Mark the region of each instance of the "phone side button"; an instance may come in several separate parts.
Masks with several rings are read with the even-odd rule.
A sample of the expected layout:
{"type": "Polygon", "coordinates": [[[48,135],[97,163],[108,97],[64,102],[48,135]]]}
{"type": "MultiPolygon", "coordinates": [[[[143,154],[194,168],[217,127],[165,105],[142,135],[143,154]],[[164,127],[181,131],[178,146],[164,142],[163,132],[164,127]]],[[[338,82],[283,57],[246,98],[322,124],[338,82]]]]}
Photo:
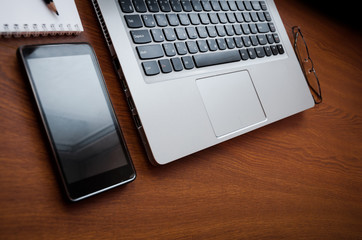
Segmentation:
{"type": "Polygon", "coordinates": [[[132,115],[136,126],[138,130],[139,129],[142,128],[142,124],[140,119],[137,113],[136,115],[132,115]]]}

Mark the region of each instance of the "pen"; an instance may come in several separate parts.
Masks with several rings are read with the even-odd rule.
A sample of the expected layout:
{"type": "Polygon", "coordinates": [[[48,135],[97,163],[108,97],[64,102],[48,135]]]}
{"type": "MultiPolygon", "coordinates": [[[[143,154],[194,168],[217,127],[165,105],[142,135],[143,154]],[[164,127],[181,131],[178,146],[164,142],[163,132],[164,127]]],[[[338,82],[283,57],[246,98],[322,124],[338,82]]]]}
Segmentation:
{"type": "Polygon", "coordinates": [[[56,13],[58,16],[59,14],[53,1],[54,0],[44,0],[47,5],[49,9],[56,13]]]}

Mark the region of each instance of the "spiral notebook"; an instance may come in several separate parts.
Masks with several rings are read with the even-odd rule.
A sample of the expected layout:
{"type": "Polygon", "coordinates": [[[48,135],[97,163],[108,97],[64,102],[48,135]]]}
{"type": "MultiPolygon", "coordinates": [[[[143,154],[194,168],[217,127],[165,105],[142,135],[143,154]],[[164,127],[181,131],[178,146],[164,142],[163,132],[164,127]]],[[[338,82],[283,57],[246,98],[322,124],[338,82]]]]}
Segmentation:
{"type": "Polygon", "coordinates": [[[43,0],[0,0],[0,37],[12,37],[10,36],[18,37],[22,36],[26,37],[33,36],[62,35],[77,35],[83,31],[83,27],[75,4],[74,0],[53,0],[59,13],[59,16],[48,8],[43,0]]]}

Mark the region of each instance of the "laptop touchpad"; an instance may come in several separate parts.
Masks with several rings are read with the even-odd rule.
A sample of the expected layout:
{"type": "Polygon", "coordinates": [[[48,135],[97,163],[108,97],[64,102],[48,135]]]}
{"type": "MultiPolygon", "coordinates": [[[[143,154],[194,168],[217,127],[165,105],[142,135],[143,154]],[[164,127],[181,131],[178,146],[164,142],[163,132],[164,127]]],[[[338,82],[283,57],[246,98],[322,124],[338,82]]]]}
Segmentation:
{"type": "Polygon", "coordinates": [[[216,136],[219,137],[251,126],[266,120],[266,116],[263,109],[249,74],[248,71],[239,71],[205,78],[197,79],[197,84],[210,120],[216,136]]]}

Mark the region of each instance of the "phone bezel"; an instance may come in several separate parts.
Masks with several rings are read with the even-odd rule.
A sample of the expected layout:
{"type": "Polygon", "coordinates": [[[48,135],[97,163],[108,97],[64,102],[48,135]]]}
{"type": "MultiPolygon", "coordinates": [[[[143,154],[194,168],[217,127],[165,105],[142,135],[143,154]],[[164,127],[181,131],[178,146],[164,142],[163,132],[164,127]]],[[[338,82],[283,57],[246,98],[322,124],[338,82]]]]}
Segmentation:
{"type": "Polygon", "coordinates": [[[26,72],[43,124],[59,171],[68,197],[71,201],[77,201],[126,183],[133,181],[136,177],[136,173],[127,147],[112,104],[109,95],[98,61],[93,48],[87,43],[68,43],[64,44],[56,44],[28,45],[19,47],[18,51],[18,55],[26,72]],[[127,164],[123,166],[73,183],[67,183],[65,176],[64,169],[58,155],[55,146],[43,108],[38,96],[37,90],[31,72],[30,67],[28,63],[28,59],[33,58],[41,58],[54,57],[71,56],[84,55],[86,54],[90,56],[100,84],[105,97],[105,100],[113,120],[114,126],[119,137],[122,148],[125,154],[127,164]]]}

